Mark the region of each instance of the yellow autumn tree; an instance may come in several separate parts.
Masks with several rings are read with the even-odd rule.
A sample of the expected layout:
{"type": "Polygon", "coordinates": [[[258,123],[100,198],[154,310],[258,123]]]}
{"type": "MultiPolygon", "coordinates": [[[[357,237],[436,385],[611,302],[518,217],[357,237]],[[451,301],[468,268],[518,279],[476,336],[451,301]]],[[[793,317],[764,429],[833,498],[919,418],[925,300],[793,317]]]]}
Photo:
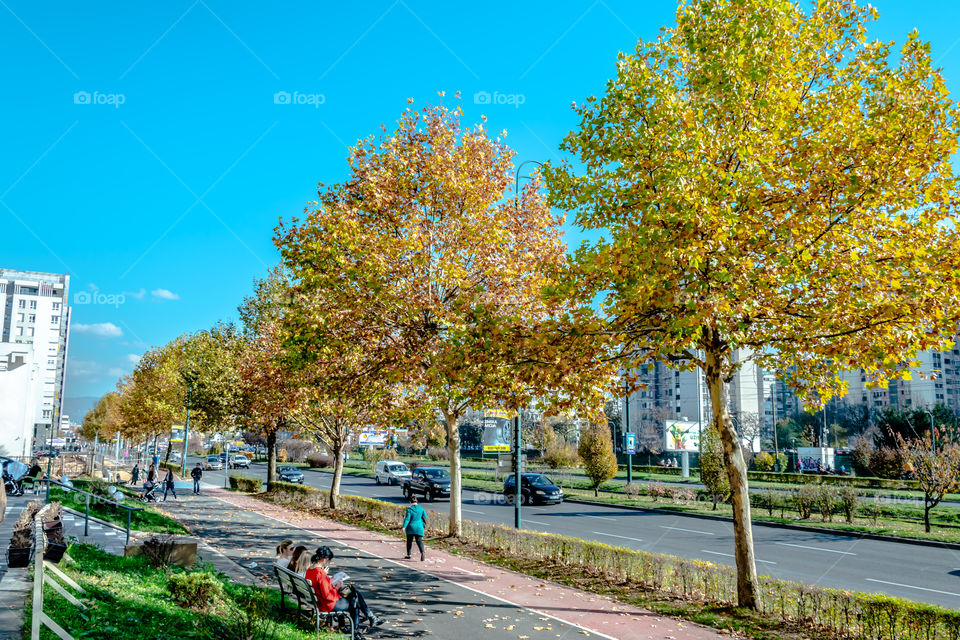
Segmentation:
{"type": "Polygon", "coordinates": [[[566,293],[587,301],[600,294],[608,331],[620,337],[625,363],[638,367],[654,359],[703,370],[723,448],[733,507],[739,605],[755,609],[758,597],[746,467],[723,389],[744,362],[752,359],[768,370],[793,371],[792,383],[814,404],[844,391],[838,371],[859,368],[881,385],[919,350],[944,348],[957,328],[960,282],[960,237],[957,230],[958,183],[950,162],[958,139],[957,111],[939,69],[931,63],[929,46],[912,32],[897,54],[892,44],[868,40],[866,30],[877,11],[845,0],[801,4],[770,0],[690,0],[679,5],[676,26],[618,59],[616,73],[600,98],[590,97],[578,110],[583,121],[562,143],[580,165],[551,167],[545,172],[553,204],[574,213],[581,228],[601,231],[602,239],[580,248],[566,293]]]}

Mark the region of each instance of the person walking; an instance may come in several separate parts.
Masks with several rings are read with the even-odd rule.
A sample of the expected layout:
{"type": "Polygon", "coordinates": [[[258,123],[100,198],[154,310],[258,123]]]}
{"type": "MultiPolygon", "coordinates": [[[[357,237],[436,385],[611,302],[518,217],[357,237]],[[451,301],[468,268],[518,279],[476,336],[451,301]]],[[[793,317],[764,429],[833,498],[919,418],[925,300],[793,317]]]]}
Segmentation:
{"type": "Polygon", "coordinates": [[[140,471],[138,463],[134,465],[134,466],[131,472],[131,476],[129,484],[132,486],[134,486],[138,483],[140,475],[140,471]]]}
{"type": "Polygon", "coordinates": [[[146,480],[152,483],[156,483],[156,477],[157,471],[156,465],[151,464],[148,469],[146,480]]]}
{"type": "Polygon", "coordinates": [[[194,487],[193,488],[194,494],[200,494],[200,480],[203,474],[200,462],[195,464],[197,465],[191,470],[191,476],[193,480],[194,487]]]}
{"type": "Polygon", "coordinates": [[[165,477],[163,482],[164,486],[164,492],[163,501],[166,501],[168,492],[172,494],[175,500],[177,499],[175,491],[175,482],[174,475],[171,469],[167,469],[167,474],[165,477]]]}
{"type": "Polygon", "coordinates": [[[404,559],[410,559],[411,555],[412,543],[415,541],[420,552],[420,560],[425,561],[425,552],[423,542],[426,526],[426,512],[419,504],[416,496],[411,495],[410,500],[411,504],[407,509],[402,527],[406,534],[406,554],[404,559]]]}

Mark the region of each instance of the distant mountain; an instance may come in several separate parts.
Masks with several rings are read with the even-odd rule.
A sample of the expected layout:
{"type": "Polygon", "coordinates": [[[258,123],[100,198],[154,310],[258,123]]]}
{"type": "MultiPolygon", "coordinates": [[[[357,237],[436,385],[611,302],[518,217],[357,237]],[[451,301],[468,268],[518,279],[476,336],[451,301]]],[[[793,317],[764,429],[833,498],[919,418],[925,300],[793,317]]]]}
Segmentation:
{"type": "Polygon", "coordinates": [[[63,414],[69,416],[71,423],[80,424],[88,410],[92,409],[98,399],[97,397],[65,397],[63,403],[63,414]]]}

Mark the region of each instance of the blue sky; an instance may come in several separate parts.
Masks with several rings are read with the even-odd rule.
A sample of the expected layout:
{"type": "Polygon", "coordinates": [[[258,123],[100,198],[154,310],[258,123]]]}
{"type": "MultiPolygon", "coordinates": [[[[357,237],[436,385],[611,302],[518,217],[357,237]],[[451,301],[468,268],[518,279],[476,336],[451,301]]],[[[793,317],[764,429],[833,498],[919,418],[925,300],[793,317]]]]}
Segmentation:
{"type": "MultiPolygon", "coordinates": [[[[279,260],[270,238],[279,217],[297,216],[315,195],[316,183],[343,179],[347,146],[395,121],[412,97],[419,105],[438,101],[437,91],[462,92],[467,124],[486,114],[491,131],[505,130],[519,160],[558,158],[558,141],[577,123],[569,104],[601,91],[619,51],[632,51],[638,38],[650,39],[674,20],[675,0],[451,3],[396,0],[351,3],[202,0],[139,2],[45,2],[0,0],[0,97],[4,153],[0,157],[0,267],[71,273],[74,314],[66,397],[95,396],[109,390],[147,348],[221,320],[236,319],[236,307],[254,280],[279,260]],[[488,92],[494,104],[476,104],[476,93],[488,92]]],[[[929,42],[955,96],[960,88],[960,4],[877,0],[882,17],[870,30],[870,37],[901,42],[913,27],[929,42]]]]}

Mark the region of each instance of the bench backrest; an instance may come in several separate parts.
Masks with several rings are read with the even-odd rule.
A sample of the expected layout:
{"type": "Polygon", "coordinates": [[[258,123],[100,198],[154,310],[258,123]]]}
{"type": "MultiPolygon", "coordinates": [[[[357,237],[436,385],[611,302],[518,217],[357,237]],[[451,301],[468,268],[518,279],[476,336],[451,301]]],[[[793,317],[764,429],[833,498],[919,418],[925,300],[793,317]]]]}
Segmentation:
{"type": "Polygon", "coordinates": [[[310,582],[303,577],[282,567],[275,566],[275,570],[282,589],[298,598],[302,604],[307,604],[317,609],[316,595],[310,582]]]}

